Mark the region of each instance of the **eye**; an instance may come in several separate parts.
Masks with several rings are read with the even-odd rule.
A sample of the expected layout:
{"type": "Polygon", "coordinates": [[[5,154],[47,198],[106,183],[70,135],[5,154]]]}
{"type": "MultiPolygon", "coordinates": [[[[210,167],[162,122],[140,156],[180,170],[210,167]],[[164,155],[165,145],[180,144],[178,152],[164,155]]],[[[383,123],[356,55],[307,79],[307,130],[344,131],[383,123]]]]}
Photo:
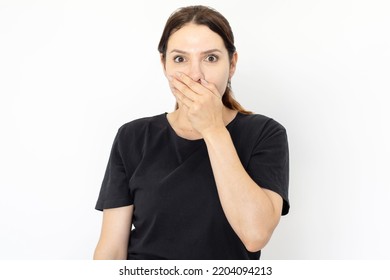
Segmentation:
{"type": "Polygon", "coordinates": [[[174,62],[177,63],[181,63],[185,61],[185,59],[181,56],[175,56],[174,58],[174,62]]]}
{"type": "Polygon", "coordinates": [[[208,55],[205,60],[208,62],[217,62],[218,60],[218,56],[211,54],[213,55],[208,55]]]}

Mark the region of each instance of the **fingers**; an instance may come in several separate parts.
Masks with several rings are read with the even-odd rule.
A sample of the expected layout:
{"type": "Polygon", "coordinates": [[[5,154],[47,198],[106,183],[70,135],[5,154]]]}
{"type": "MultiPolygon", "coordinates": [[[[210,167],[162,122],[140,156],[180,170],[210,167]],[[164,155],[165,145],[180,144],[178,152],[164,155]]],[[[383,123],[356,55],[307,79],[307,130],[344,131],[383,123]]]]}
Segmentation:
{"type": "Polygon", "coordinates": [[[198,97],[198,95],[210,94],[210,93],[214,95],[219,98],[222,97],[213,83],[208,83],[206,80],[202,79],[198,83],[191,78],[183,73],[177,72],[174,76],[170,76],[169,79],[171,83],[172,89],[175,88],[183,94],[192,101],[195,101],[198,97]]]}
{"type": "Polygon", "coordinates": [[[191,123],[193,128],[201,134],[208,128],[217,126],[223,124],[222,111],[223,108],[222,97],[217,88],[214,84],[203,79],[199,80],[198,82],[193,80],[188,76],[182,73],[178,73],[173,76],[169,76],[170,86],[173,93],[174,94],[179,105],[187,109],[187,118],[191,123]]]}
{"type": "Polygon", "coordinates": [[[206,80],[202,79],[201,80],[201,84],[208,89],[209,89],[210,92],[216,96],[221,99],[222,97],[222,96],[219,92],[215,85],[211,83],[208,83],[206,80]]]}
{"type": "Polygon", "coordinates": [[[186,85],[177,80],[175,77],[169,76],[168,78],[170,82],[170,87],[172,92],[177,99],[178,102],[188,107],[194,102],[197,94],[189,89],[186,85]]]}
{"type": "Polygon", "coordinates": [[[175,88],[172,88],[172,91],[175,96],[176,97],[178,102],[189,108],[193,103],[194,101],[185,96],[184,94],[175,88]]]}

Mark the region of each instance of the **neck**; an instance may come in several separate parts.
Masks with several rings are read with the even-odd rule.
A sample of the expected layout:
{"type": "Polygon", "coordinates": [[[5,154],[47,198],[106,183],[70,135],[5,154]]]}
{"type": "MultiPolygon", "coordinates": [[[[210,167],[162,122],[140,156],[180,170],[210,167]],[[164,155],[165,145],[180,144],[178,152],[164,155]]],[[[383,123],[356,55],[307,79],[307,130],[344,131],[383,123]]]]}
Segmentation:
{"type": "Polygon", "coordinates": [[[189,131],[194,131],[192,125],[188,119],[187,114],[188,114],[188,110],[186,107],[182,106],[172,113],[173,121],[174,122],[176,127],[182,130],[189,131]]]}

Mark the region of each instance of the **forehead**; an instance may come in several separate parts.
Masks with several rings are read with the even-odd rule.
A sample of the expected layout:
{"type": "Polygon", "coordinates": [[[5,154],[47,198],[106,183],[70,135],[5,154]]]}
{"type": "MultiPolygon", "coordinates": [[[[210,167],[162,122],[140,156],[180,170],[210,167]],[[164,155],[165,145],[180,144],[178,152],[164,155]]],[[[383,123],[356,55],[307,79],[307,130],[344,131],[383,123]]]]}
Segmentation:
{"type": "Polygon", "coordinates": [[[185,25],[171,35],[168,41],[167,50],[175,48],[183,50],[187,50],[210,49],[217,48],[222,50],[225,49],[224,43],[222,38],[218,34],[211,30],[208,26],[204,25],[198,25],[191,23],[185,25]]]}

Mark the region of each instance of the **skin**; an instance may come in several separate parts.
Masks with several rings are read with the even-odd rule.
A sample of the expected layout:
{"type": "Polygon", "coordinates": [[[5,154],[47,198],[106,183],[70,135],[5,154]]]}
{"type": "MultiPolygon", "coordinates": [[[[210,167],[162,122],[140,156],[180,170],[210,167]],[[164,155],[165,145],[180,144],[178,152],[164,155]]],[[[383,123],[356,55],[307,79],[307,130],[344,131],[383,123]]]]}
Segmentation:
{"type": "Polygon", "coordinates": [[[237,113],[223,106],[221,99],[227,85],[228,81],[233,75],[236,69],[237,53],[234,54],[231,62],[227,50],[221,37],[217,34],[211,31],[208,27],[203,25],[188,24],[183,27],[171,35],[168,41],[166,59],[161,58],[165,75],[169,81],[170,87],[177,100],[180,109],[168,114],[168,119],[178,135],[191,140],[203,138],[202,131],[205,126],[212,124],[224,125],[233,120],[237,113]],[[185,96],[182,92],[190,86],[194,91],[187,91],[185,96]],[[208,121],[211,116],[215,117],[213,122],[208,121]]]}
{"type": "MultiPolygon", "coordinates": [[[[222,102],[222,96],[226,88],[228,80],[234,75],[237,61],[237,53],[230,59],[226,48],[221,37],[206,26],[189,23],[170,36],[167,47],[166,58],[161,57],[164,73],[168,80],[171,90],[179,105],[178,109],[167,115],[168,121],[177,134],[181,137],[191,140],[203,138],[206,144],[222,207],[230,224],[247,249],[252,252],[260,250],[267,244],[280,219],[283,201],[279,195],[272,191],[262,188],[255,183],[246,172],[241,163],[226,126],[236,116],[237,112],[226,108],[222,102]]],[[[102,232],[93,259],[126,259],[127,249],[133,211],[133,205],[114,209],[103,210],[102,232]]]]}
{"type": "Polygon", "coordinates": [[[128,242],[130,234],[133,212],[134,207],[132,206],[128,206],[103,210],[103,218],[101,232],[100,237],[93,256],[93,259],[98,260],[123,260],[127,259],[127,252],[128,242]]]}

